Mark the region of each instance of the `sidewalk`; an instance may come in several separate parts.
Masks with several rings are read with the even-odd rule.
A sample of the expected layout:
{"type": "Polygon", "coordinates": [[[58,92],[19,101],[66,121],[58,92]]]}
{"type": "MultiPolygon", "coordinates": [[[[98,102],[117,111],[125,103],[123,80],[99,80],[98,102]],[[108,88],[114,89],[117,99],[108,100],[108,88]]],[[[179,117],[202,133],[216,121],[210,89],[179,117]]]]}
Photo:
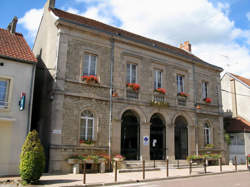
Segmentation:
{"type": "MultiPolygon", "coordinates": [[[[40,180],[41,184],[48,186],[74,186],[83,185],[83,174],[44,174],[40,180]]],[[[86,182],[87,186],[100,185],[108,183],[114,183],[114,173],[100,173],[96,174],[86,174],[86,182]]],[[[126,183],[139,181],[143,180],[142,176],[142,172],[132,172],[130,173],[118,173],[117,179],[118,183],[126,183]]],[[[148,181],[156,179],[161,180],[165,178],[166,180],[166,170],[167,169],[163,168],[159,171],[147,171],[145,174],[145,179],[148,181]]],[[[169,169],[169,178],[190,177],[188,168],[183,169],[169,169]]],[[[208,166],[207,169],[207,174],[219,174],[220,170],[219,166],[208,166]]],[[[191,176],[204,175],[204,167],[194,168],[193,167],[191,176]]],[[[223,165],[222,169],[223,173],[226,172],[234,172],[236,168],[232,165],[223,165]]],[[[238,165],[238,171],[247,171],[246,165],[238,165]]],[[[19,177],[12,177],[8,178],[0,178],[0,181],[5,181],[9,179],[12,180],[19,180],[19,177]]]]}

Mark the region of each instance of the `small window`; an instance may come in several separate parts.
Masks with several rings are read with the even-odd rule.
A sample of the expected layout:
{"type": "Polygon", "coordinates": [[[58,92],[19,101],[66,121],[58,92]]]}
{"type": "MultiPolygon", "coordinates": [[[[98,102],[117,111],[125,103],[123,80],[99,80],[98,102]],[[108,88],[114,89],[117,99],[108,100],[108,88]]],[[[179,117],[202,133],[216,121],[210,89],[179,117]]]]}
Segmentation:
{"type": "Polygon", "coordinates": [[[8,103],[9,101],[8,102],[9,94],[9,88],[10,80],[6,79],[1,79],[0,77],[0,108],[6,108],[8,107],[8,103]]]}
{"type": "Polygon", "coordinates": [[[162,87],[162,72],[159,70],[155,70],[154,75],[154,88],[155,90],[162,87]]]}
{"type": "Polygon", "coordinates": [[[177,75],[177,93],[184,92],[184,76],[180,75],[177,75]]]}
{"type": "Polygon", "coordinates": [[[204,144],[207,145],[207,144],[211,144],[211,136],[210,138],[211,133],[210,130],[211,132],[209,125],[206,123],[204,126],[204,144]]]}
{"type": "Polygon", "coordinates": [[[127,64],[127,83],[137,83],[137,65],[135,64],[127,64]]]}
{"type": "Polygon", "coordinates": [[[83,112],[82,112],[81,116],[80,133],[80,140],[93,140],[94,138],[94,118],[93,113],[92,113],[89,111],[85,111],[83,112]]]}
{"type": "Polygon", "coordinates": [[[89,76],[92,75],[96,76],[96,70],[97,60],[97,56],[93,54],[85,53],[83,67],[83,75],[89,76]]]}
{"type": "Polygon", "coordinates": [[[202,82],[202,98],[204,99],[208,97],[208,83],[206,82],[202,82]]]}

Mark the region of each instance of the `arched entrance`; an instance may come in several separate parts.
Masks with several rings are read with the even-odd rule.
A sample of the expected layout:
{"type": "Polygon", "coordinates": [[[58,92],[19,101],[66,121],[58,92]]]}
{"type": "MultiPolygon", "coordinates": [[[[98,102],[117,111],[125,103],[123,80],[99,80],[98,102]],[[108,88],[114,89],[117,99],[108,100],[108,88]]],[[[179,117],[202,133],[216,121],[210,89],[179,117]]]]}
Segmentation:
{"type": "Polygon", "coordinates": [[[162,117],[158,114],[154,114],[151,118],[150,123],[151,121],[150,132],[150,159],[153,160],[165,160],[166,150],[166,145],[165,126],[162,117]]]}
{"type": "Polygon", "coordinates": [[[175,119],[175,159],[178,160],[186,159],[188,155],[188,135],[187,122],[185,118],[181,116],[180,116],[175,119]]]}
{"type": "Polygon", "coordinates": [[[129,110],[128,110],[122,115],[121,134],[121,155],[125,156],[126,158],[126,160],[139,160],[140,150],[140,126],[139,117],[133,111],[129,110]]]}

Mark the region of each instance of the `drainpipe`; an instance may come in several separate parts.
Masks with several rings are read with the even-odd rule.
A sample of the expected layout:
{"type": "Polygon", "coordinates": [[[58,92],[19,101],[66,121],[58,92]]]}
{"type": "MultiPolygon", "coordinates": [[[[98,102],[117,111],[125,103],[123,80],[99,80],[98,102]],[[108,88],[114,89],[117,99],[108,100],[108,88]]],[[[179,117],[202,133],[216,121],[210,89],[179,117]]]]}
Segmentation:
{"type": "Polygon", "coordinates": [[[34,83],[35,79],[34,81],[35,77],[36,65],[37,64],[33,63],[32,70],[32,74],[30,84],[30,95],[28,109],[28,120],[27,124],[26,137],[31,129],[31,121],[32,109],[33,99],[34,83]]]}
{"type": "Polygon", "coordinates": [[[197,112],[196,108],[197,102],[197,88],[196,84],[195,69],[195,65],[193,62],[192,66],[193,72],[193,82],[194,92],[194,96],[193,100],[194,98],[195,116],[195,147],[196,155],[198,155],[198,127],[197,112]]]}
{"type": "MultiPolygon", "coordinates": [[[[109,101],[110,99],[109,107],[110,111],[109,116],[109,140],[108,138],[109,146],[109,157],[111,160],[111,144],[112,128],[112,98],[113,82],[113,73],[114,57],[114,39],[112,36],[111,41],[111,53],[110,74],[110,97],[109,101]]],[[[109,168],[111,171],[111,164],[109,161],[109,168]]]]}

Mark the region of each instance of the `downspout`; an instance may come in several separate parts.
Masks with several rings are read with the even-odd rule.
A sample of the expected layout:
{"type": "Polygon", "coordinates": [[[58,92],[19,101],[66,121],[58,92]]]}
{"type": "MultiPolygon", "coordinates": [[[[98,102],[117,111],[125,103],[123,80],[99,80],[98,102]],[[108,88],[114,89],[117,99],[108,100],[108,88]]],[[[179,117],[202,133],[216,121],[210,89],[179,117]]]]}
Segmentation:
{"type": "Polygon", "coordinates": [[[196,84],[195,69],[195,65],[193,62],[192,66],[193,72],[193,82],[194,92],[194,96],[193,100],[194,98],[195,116],[195,147],[196,155],[198,155],[198,127],[197,112],[196,108],[197,104],[197,89],[196,84]]]}
{"type": "MultiPolygon", "coordinates": [[[[110,70],[110,96],[109,101],[110,99],[109,107],[110,111],[109,116],[109,140],[108,138],[109,146],[109,157],[111,160],[111,144],[112,128],[112,98],[113,82],[113,73],[114,57],[114,39],[112,35],[111,40],[111,53],[110,70]]],[[[111,162],[109,162],[109,168],[111,171],[111,162]]]]}
{"type": "Polygon", "coordinates": [[[31,129],[31,119],[32,111],[33,99],[34,83],[36,68],[36,63],[33,63],[32,70],[32,74],[30,84],[30,95],[29,99],[28,112],[28,122],[27,124],[26,137],[28,134],[31,129]]]}

